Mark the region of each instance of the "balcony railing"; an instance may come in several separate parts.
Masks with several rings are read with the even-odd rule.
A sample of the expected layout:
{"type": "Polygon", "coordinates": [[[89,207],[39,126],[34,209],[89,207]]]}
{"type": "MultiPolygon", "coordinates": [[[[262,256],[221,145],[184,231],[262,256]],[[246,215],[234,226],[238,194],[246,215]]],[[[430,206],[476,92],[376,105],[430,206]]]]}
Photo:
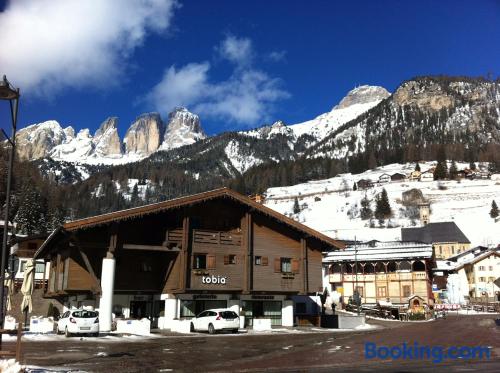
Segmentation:
{"type": "Polygon", "coordinates": [[[217,245],[240,246],[242,241],[241,234],[237,233],[216,231],[198,230],[193,230],[193,242],[198,244],[217,245]]]}

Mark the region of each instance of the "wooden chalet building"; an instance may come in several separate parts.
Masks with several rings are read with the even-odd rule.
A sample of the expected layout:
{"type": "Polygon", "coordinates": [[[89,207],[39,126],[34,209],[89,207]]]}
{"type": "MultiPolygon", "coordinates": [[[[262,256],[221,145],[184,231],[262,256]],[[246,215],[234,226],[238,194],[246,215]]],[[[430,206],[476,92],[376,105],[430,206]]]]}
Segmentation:
{"type": "Polygon", "coordinates": [[[227,307],[245,315],[246,326],[251,326],[254,318],[262,317],[271,319],[273,325],[293,325],[294,302],[322,291],[322,252],[344,248],[343,244],[227,188],[207,192],[158,203],[69,222],[53,232],[36,253],[36,257],[45,259],[51,266],[46,297],[58,298],[67,307],[94,306],[100,310],[100,326],[102,331],[110,330],[112,314],[128,318],[148,317],[154,324],[162,317],[159,327],[169,328],[173,320],[193,317],[204,309],[227,307]]]}

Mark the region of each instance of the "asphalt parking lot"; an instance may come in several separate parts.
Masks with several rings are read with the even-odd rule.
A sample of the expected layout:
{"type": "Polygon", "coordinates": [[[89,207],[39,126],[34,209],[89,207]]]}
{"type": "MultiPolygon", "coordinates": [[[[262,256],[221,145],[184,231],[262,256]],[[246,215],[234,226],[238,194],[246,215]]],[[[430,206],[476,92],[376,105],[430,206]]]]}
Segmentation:
{"type": "Polygon", "coordinates": [[[370,371],[374,370],[381,371],[467,371],[500,372],[500,328],[495,322],[499,315],[479,315],[475,316],[451,316],[447,318],[428,322],[389,322],[374,320],[369,322],[379,325],[379,329],[348,332],[321,332],[304,329],[294,332],[284,332],[262,334],[248,333],[215,335],[199,334],[183,336],[160,336],[153,338],[128,337],[72,338],[66,339],[62,337],[51,340],[28,339],[23,343],[24,363],[28,365],[49,368],[54,371],[117,372],[237,372],[270,371],[289,372],[370,371]],[[491,353],[490,359],[457,359],[434,363],[426,359],[365,359],[365,342],[388,346],[397,346],[403,343],[436,346],[489,346],[491,353]]]}

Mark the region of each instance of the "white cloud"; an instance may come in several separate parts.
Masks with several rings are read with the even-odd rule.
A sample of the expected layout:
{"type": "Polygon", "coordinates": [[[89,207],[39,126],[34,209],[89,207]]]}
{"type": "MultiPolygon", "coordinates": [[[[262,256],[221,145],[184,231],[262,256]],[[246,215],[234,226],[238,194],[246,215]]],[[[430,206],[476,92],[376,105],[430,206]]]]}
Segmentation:
{"type": "Polygon", "coordinates": [[[283,51],[274,51],[270,53],[269,53],[268,57],[271,61],[278,62],[282,61],[285,59],[286,55],[286,51],[282,50],[283,51]]]}
{"type": "Polygon", "coordinates": [[[253,49],[252,42],[249,38],[239,38],[232,35],[228,35],[221,43],[217,48],[218,51],[221,57],[226,59],[239,65],[247,65],[251,63],[254,55],[253,49]]]}
{"type": "Polygon", "coordinates": [[[218,49],[225,58],[234,63],[233,69],[229,77],[225,80],[215,82],[210,80],[210,72],[211,66],[208,62],[198,63],[191,63],[179,68],[172,66],[166,69],[161,80],[152,90],[146,98],[155,110],[166,114],[177,106],[184,106],[203,117],[207,117],[224,120],[241,125],[254,125],[270,118],[276,102],[291,96],[282,87],[281,80],[270,76],[266,73],[257,69],[251,65],[253,54],[251,41],[247,39],[239,39],[229,35],[218,49]],[[232,48],[237,44],[249,47],[242,48],[232,48]]]}
{"type": "Polygon", "coordinates": [[[0,33],[0,66],[4,74],[25,93],[52,94],[66,87],[104,87],[112,85],[121,77],[126,68],[128,58],[135,48],[141,45],[149,32],[160,33],[168,29],[177,2],[173,0],[16,0],[10,2],[0,16],[0,29],[5,31],[0,33]]]}

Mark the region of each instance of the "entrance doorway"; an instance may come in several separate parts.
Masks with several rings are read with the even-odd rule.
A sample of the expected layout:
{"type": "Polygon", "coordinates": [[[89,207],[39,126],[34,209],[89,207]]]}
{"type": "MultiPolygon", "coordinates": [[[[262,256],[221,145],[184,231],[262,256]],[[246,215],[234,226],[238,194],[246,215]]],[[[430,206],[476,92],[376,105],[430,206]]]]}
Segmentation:
{"type": "Polygon", "coordinates": [[[130,317],[132,318],[139,319],[146,318],[151,319],[152,315],[152,302],[146,301],[131,301],[130,304],[130,317]]]}
{"type": "Polygon", "coordinates": [[[242,301],[242,307],[244,312],[245,320],[245,327],[249,327],[253,326],[253,320],[256,318],[261,318],[270,319],[272,326],[282,326],[282,301],[263,301],[249,300],[247,301],[242,301]]]}

